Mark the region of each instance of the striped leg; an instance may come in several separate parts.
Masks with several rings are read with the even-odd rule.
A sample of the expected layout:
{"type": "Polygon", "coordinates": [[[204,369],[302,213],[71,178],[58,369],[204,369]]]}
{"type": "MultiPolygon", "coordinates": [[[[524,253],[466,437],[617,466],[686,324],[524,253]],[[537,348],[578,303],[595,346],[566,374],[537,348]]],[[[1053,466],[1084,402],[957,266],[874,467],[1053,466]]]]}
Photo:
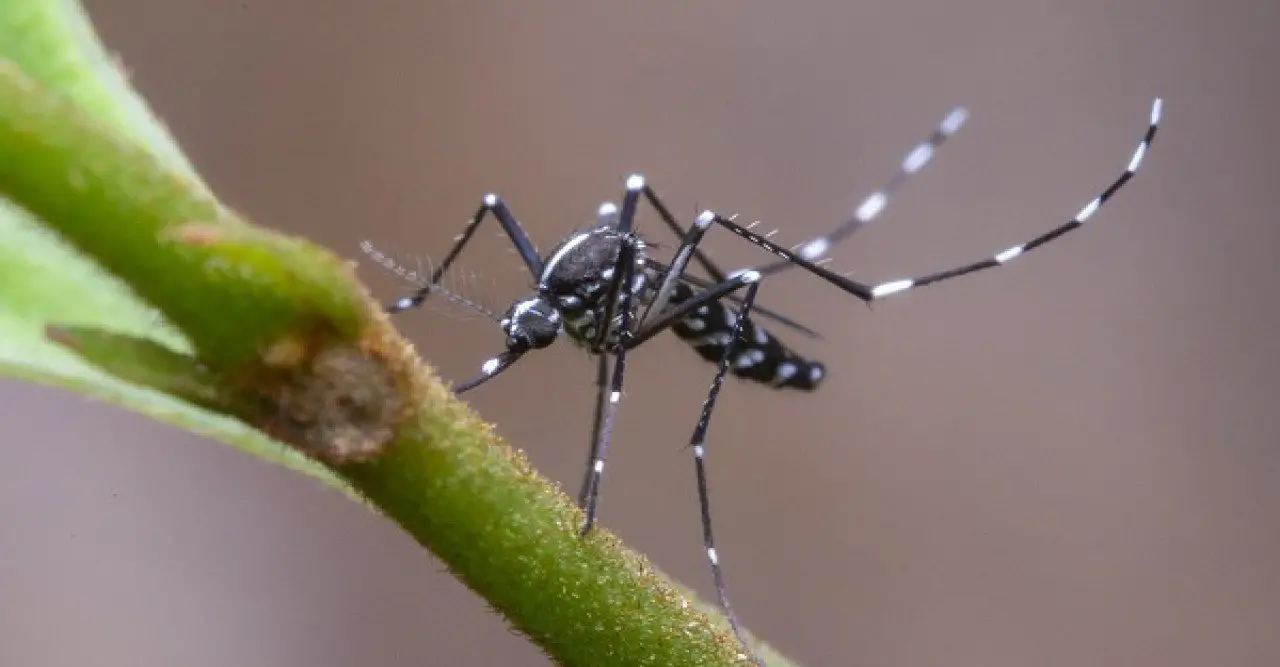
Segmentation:
{"type": "Polygon", "coordinates": [[[729,600],[719,555],[715,546],[711,515],[705,459],[707,432],[716,401],[732,359],[738,353],[743,342],[740,338],[749,324],[749,315],[759,287],[760,273],[749,271],[739,276],[746,287],[740,314],[723,349],[715,376],[704,401],[698,421],[690,439],[690,445],[694,456],[696,480],[698,493],[705,550],[712,573],[719,603],[735,635],[753,661],[763,667],[763,663],[750,648],[742,634],[740,625],[729,600]]]}
{"type": "MultiPolygon", "coordinates": [[[[815,238],[796,247],[798,254],[810,261],[820,261],[837,244],[879,216],[899,189],[928,164],[941,146],[961,128],[968,118],[968,111],[961,106],[951,110],[929,137],[906,154],[899,168],[883,187],[866,196],[847,219],[833,231],[825,235],[815,238]]],[[[763,275],[771,275],[795,266],[793,263],[783,260],[755,269],[763,275]]]]}
{"type": "MultiPolygon", "coordinates": [[[[643,184],[638,193],[652,206],[666,226],[679,238],[683,238],[687,232],[649,185],[639,175],[635,175],[627,182],[643,184]]],[[[682,267],[691,259],[695,260],[710,277],[710,281],[702,281],[684,272],[683,267],[677,279],[705,286],[724,282],[728,275],[695,246],[688,249],[681,265],[682,267]]],[[[773,320],[786,327],[813,338],[817,338],[818,334],[808,327],[788,317],[758,306],[754,309],[758,315],[773,320]]],[[[600,207],[600,223],[616,224],[618,217],[617,207],[607,202],[600,207]]],[[[659,263],[646,258],[646,264],[651,267],[656,267],[665,272],[666,268],[659,263]]],[[[739,303],[741,298],[731,293],[728,297],[731,302],[739,303]]],[[[645,315],[660,312],[661,308],[655,309],[651,306],[646,310],[645,315]]],[[[660,306],[664,305],[670,294],[659,296],[660,306]]]]}
{"type": "MultiPolygon", "coordinates": [[[[586,518],[579,535],[584,537],[593,529],[598,508],[601,480],[616,417],[618,404],[622,395],[628,342],[631,337],[632,318],[635,310],[633,306],[634,292],[630,289],[635,273],[636,266],[633,247],[624,244],[618,255],[616,273],[621,277],[614,284],[618,317],[619,344],[615,353],[609,395],[601,410],[600,428],[595,433],[589,470],[586,474],[586,492],[581,494],[584,500],[586,518]]],[[[624,229],[629,227],[629,217],[625,204],[621,222],[624,229]]],[[[612,309],[608,309],[609,316],[602,321],[607,322],[612,320],[612,309]]]]}
{"type": "Polygon", "coordinates": [[[1148,128],[1123,173],[1067,222],[1026,242],[1002,250],[991,257],[971,263],[913,278],[899,279],[882,283],[872,288],[871,293],[874,300],[912,289],[1002,265],[1026,253],[1050,242],[1073,230],[1082,226],[1119,190],[1132,178],[1139,168],[1143,159],[1157,132],[1162,112],[1162,100],[1158,98],[1153,101],[1148,128]]]}
{"type": "MultiPolygon", "coordinates": [[[[874,285],[861,283],[831,272],[797,253],[782,247],[745,227],[710,211],[700,215],[686,242],[697,242],[702,232],[712,224],[719,224],[755,245],[806,270],[864,301],[869,302],[919,287],[1002,265],[1021,255],[1044,245],[1083,225],[1105,203],[1132,178],[1138,169],[1157,132],[1162,110],[1162,100],[1157,97],[1152,106],[1149,126],[1123,173],[1067,222],[1024,243],[1007,248],[985,259],[918,277],[893,280],[874,285]]],[[[673,262],[672,272],[682,270],[683,266],[673,262]]]]}
{"type": "MultiPolygon", "coordinates": [[[[752,307],[756,317],[771,320],[787,328],[795,331],[809,338],[820,339],[821,335],[816,331],[805,325],[791,318],[756,304],[752,307]]],[[[709,289],[716,287],[717,283],[685,272],[680,278],[681,283],[688,283],[678,285],[671,299],[672,303],[681,303],[692,295],[679,289],[683,287],[709,289]]],[[[644,264],[646,268],[656,271],[660,274],[666,274],[671,267],[651,258],[645,257],[644,264]]],[[[735,304],[740,305],[742,298],[734,294],[730,294],[725,297],[735,304]]]]}
{"type": "Polygon", "coordinates": [[[601,354],[597,356],[597,375],[596,380],[597,396],[593,419],[590,447],[583,479],[577,498],[578,508],[586,509],[588,495],[592,484],[592,479],[596,473],[594,467],[595,462],[599,456],[602,426],[607,403],[609,383],[608,355],[601,354]]]}
{"type": "Polygon", "coordinates": [[[455,239],[455,245],[435,269],[425,284],[412,295],[402,298],[386,308],[388,313],[395,314],[421,305],[430,294],[470,240],[487,214],[492,213],[498,220],[535,280],[539,277],[542,271],[542,263],[534,246],[523,229],[507,207],[496,194],[489,194],[484,196],[480,206],[464,228],[463,232],[455,239]]]}

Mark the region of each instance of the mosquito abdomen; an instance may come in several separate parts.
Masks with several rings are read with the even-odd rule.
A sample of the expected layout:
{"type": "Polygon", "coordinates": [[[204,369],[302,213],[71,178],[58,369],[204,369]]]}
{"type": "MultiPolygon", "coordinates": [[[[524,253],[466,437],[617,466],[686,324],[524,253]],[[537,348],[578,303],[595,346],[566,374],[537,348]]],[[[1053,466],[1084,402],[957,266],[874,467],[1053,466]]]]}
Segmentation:
{"type": "MultiPolygon", "coordinates": [[[[776,387],[810,391],[816,389],[825,375],[825,366],[820,362],[804,359],[786,347],[783,343],[754,320],[743,322],[741,335],[729,363],[729,371],[736,376],[776,387]]],[[[713,363],[719,363],[731,339],[738,315],[721,300],[714,300],[707,303],[673,325],[672,330],[683,340],[690,344],[701,357],[713,363]]],[[[691,287],[678,283],[669,302],[674,306],[684,302],[695,295],[691,287]]]]}

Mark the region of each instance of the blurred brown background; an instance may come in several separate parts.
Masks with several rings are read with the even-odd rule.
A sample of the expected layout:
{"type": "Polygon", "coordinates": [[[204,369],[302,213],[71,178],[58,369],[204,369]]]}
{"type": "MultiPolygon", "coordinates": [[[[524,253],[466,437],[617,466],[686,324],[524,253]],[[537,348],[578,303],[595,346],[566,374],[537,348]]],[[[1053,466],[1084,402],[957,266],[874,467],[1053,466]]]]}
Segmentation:
{"type": "MultiPolygon", "coordinates": [[[[102,33],[218,192],[256,220],[313,237],[356,259],[360,240],[440,257],[483,192],[500,190],[544,250],[620,192],[625,175],[642,170],[684,218],[706,205],[764,220],[792,244],[826,229],[883,179],[952,104],[969,105],[973,120],[874,226],[837,251],[834,266],[875,282],[990,254],[1069,217],[1126,164],[1156,94],[1166,96],[1166,124],[1139,177],[1084,230],[1009,267],[867,307],[801,274],[765,283],[762,300],[819,328],[825,340],[787,339],[830,366],[825,388],[810,397],[729,382],[710,433],[713,498],[730,586],[746,624],[803,664],[877,667],[1280,665],[1280,425],[1276,402],[1280,381],[1280,226],[1275,205],[1280,4],[1257,2],[754,2],[534,3],[89,1],[102,33]]],[[[391,525],[317,484],[178,431],[58,392],[4,381],[0,386],[0,665],[308,665],[542,665],[544,658],[391,525]]],[[[686,441],[712,370],[671,336],[637,352],[605,488],[602,520],[679,579],[709,593],[686,441]]],[[[474,405],[549,476],[575,489],[587,441],[593,364],[564,343],[532,358],[474,395],[474,405]]],[[[400,323],[449,379],[469,378],[502,340],[485,320],[439,309],[406,315],[400,323]]],[[[485,276],[484,294],[501,307],[530,286],[504,244],[487,232],[463,264],[485,276]]],[[[753,248],[717,232],[707,246],[730,267],[763,259],[753,248]]],[[[365,274],[388,300],[404,289],[366,264],[365,274]]]]}

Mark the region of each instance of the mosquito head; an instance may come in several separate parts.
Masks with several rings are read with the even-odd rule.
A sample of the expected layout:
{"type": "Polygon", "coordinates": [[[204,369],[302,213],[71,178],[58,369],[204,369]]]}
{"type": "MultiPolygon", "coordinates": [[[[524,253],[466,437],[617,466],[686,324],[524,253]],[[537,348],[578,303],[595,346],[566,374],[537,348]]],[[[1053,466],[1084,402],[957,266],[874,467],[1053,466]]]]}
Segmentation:
{"type": "Polygon", "coordinates": [[[561,329],[561,320],[559,312],[545,299],[541,295],[515,302],[503,315],[499,322],[507,336],[506,344],[509,351],[522,353],[528,350],[544,348],[552,344],[557,338],[561,329]]]}
{"type": "Polygon", "coordinates": [[[515,302],[498,321],[506,336],[506,350],[482,364],[482,373],[479,377],[454,387],[455,394],[462,394],[475,388],[514,365],[528,350],[546,348],[555,341],[561,329],[561,315],[546,299],[538,296],[515,302]]]}

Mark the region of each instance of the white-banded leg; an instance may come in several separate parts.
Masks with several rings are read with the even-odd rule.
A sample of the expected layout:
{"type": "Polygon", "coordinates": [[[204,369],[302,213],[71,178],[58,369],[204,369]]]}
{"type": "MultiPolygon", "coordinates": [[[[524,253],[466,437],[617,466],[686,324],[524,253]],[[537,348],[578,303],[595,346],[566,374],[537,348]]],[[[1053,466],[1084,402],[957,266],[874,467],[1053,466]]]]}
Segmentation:
{"type": "MultiPolygon", "coordinates": [[[[1152,106],[1149,125],[1123,173],[1068,221],[1024,243],[1006,248],[985,259],[917,277],[893,280],[874,285],[858,282],[834,273],[731,220],[709,211],[702,214],[691,230],[694,244],[699,240],[702,232],[712,224],[723,226],[749,242],[784,260],[800,267],[864,301],[869,302],[919,287],[1002,265],[1028,252],[1044,245],[1081,226],[1089,219],[1132,178],[1138,169],[1157,132],[1162,110],[1162,100],[1157,97],[1152,106]]],[[[683,266],[673,262],[672,273],[682,270],[683,266]]]]}
{"type": "Polygon", "coordinates": [[[609,377],[608,354],[598,354],[597,359],[597,367],[596,380],[597,394],[592,426],[590,446],[584,476],[577,498],[577,503],[579,508],[585,509],[592,478],[595,473],[594,466],[599,454],[599,448],[604,414],[609,395],[609,377]]]}
{"type": "MultiPolygon", "coordinates": [[[[822,338],[818,332],[803,324],[789,317],[755,304],[752,309],[756,317],[770,320],[810,338],[817,339],[822,338]]],[[[680,277],[680,281],[687,283],[690,287],[706,290],[715,288],[719,283],[692,275],[686,271],[680,277]]],[[[670,270],[669,266],[651,258],[645,258],[645,266],[656,271],[660,274],[665,274],[670,270]]],[[[742,299],[738,295],[731,293],[725,296],[727,300],[740,305],[742,299]]]]}
{"type": "MultiPolygon", "coordinates": [[[[602,410],[601,425],[592,448],[593,453],[588,471],[585,498],[585,520],[579,535],[585,537],[594,525],[598,508],[601,481],[618,407],[623,391],[628,343],[632,335],[631,328],[634,311],[634,293],[631,287],[634,278],[636,266],[633,247],[624,244],[620,250],[615,272],[618,277],[612,288],[611,304],[616,299],[619,322],[617,350],[613,351],[614,358],[609,394],[602,410]]],[[[630,220],[624,205],[620,226],[629,224],[630,220]]],[[[601,329],[606,329],[613,316],[610,308],[609,316],[602,320],[601,329]]],[[[601,349],[596,353],[605,354],[605,350],[601,349]]]]}
{"type": "Polygon", "coordinates": [[[1026,242],[1006,248],[985,259],[917,277],[900,279],[884,282],[871,288],[871,298],[878,299],[905,291],[983,270],[1003,265],[1024,254],[1050,242],[1083,225],[1118,191],[1132,178],[1139,168],[1157,132],[1162,113],[1162,100],[1156,97],[1151,108],[1149,125],[1122,174],[1117,178],[1067,222],[1026,242]]]}
{"type": "MultiPolygon", "coordinates": [[[[727,279],[727,273],[711,260],[694,244],[685,251],[687,255],[681,262],[681,271],[675,276],[677,280],[684,280],[700,286],[722,283],[727,279]],[[686,273],[684,269],[690,259],[695,260],[711,279],[703,282],[686,273]]],[[[685,229],[674,217],[653,188],[646,183],[640,175],[633,175],[628,183],[641,185],[638,192],[652,206],[666,226],[679,239],[683,239],[687,233],[685,229]]],[[[757,306],[755,309],[758,315],[768,318],[784,326],[810,337],[817,338],[818,334],[810,328],[782,314],[757,306]]],[[[651,306],[646,309],[645,316],[660,312],[661,308],[656,309],[651,306]]],[[[740,298],[735,294],[730,294],[728,300],[740,305],[740,298]]],[[[661,305],[665,305],[670,293],[669,288],[667,293],[660,296],[661,305]]],[[[648,265],[661,267],[659,263],[647,259],[648,265]]],[[[667,267],[662,267],[664,274],[667,267]]]]}
{"type": "MultiPolygon", "coordinates": [[[[883,187],[867,195],[844,221],[834,231],[801,244],[795,248],[798,254],[811,261],[818,261],[827,255],[833,247],[872,221],[882,213],[898,190],[930,162],[940,147],[951,137],[958,132],[968,118],[968,110],[962,107],[956,107],[947,114],[936,129],[923,141],[906,154],[898,169],[883,187]]],[[[779,261],[756,268],[762,275],[771,275],[785,270],[796,265],[787,261],[779,261]]]]}
{"type": "Polygon", "coordinates": [[[720,557],[715,544],[709,497],[706,463],[707,432],[716,401],[731,362],[742,347],[740,337],[749,319],[751,309],[759,287],[760,274],[750,270],[738,276],[746,287],[739,318],[731,331],[730,344],[725,345],[712,383],[702,406],[700,416],[690,439],[690,445],[694,456],[696,481],[699,500],[705,551],[711,569],[719,603],[736,637],[742,645],[747,655],[759,666],[764,664],[753,652],[744,637],[738,620],[729,600],[720,557]]]}
{"type": "Polygon", "coordinates": [[[542,274],[542,263],[534,246],[517,220],[498,196],[494,194],[488,194],[483,197],[481,204],[464,228],[463,232],[455,238],[455,243],[444,259],[434,270],[424,285],[411,295],[400,299],[386,308],[387,312],[393,314],[419,306],[423,303],[462,251],[486,216],[490,213],[497,219],[535,280],[542,274]]]}

